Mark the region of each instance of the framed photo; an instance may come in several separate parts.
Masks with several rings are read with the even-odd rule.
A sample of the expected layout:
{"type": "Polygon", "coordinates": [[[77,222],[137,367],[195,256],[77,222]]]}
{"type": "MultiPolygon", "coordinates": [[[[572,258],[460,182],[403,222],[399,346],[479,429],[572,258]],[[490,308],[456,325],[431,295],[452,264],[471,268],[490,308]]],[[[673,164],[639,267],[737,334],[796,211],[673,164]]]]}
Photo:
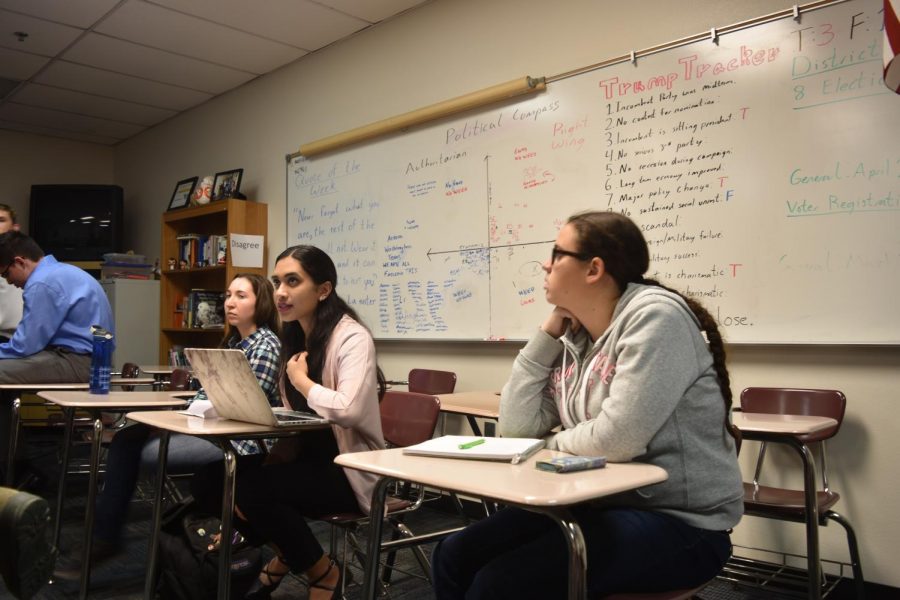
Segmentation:
{"type": "Polygon", "coordinates": [[[193,192],[195,188],[199,178],[195,176],[190,178],[182,180],[177,183],[167,210],[171,210],[189,206],[193,192]]]}
{"type": "Polygon", "coordinates": [[[239,191],[243,169],[236,169],[228,171],[216,173],[213,185],[212,198],[215,201],[235,197],[239,191]]]}

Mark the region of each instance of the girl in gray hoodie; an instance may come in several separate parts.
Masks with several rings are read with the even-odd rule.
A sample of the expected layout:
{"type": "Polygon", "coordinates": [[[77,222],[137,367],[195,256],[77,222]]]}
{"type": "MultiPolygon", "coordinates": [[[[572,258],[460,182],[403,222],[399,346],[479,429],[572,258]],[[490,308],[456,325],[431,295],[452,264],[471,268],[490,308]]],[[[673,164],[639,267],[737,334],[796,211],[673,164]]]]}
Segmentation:
{"type": "MultiPolygon", "coordinates": [[[[548,448],[585,456],[606,456],[609,461],[634,461],[658,465],[668,471],[667,481],[572,509],[584,533],[588,558],[587,585],[590,598],[618,592],[652,592],[696,586],[716,575],[731,553],[729,532],[742,516],[742,483],[729,421],[731,397],[722,341],[713,317],[696,302],[643,277],[649,266],[649,251],[640,230],[630,219],[615,212],[590,212],[572,216],[559,233],[549,261],[544,264],[546,298],[554,309],[518,356],[500,401],[500,434],[509,437],[546,437],[548,448]]],[[[441,542],[432,555],[436,598],[549,598],[565,596],[568,554],[562,533],[549,518],[509,507],[441,542]]]]}

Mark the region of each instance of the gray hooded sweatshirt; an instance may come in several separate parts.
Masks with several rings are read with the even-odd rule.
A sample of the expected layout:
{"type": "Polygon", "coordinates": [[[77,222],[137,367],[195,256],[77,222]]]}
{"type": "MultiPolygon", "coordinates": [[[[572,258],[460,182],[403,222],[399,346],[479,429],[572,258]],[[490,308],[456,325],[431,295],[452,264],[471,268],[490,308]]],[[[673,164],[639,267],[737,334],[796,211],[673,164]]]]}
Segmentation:
{"type": "Polygon", "coordinates": [[[695,316],[679,296],[655,286],[629,284],[615,307],[611,324],[593,344],[584,328],[573,334],[570,330],[557,340],[540,329],[520,352],[501,395],[499,430],[504,437],[546,437],[549,448],[577,455],[604,456],[611,462],[635,461],[657,465],[668,471],[668,481],[602,499],[599,504],[648,509],[671,514],[698,528],[723,531],[737,524],[742,514],[742,481],[732,437],[724,430],[725,409],[712,358],[695,316]],[[561,432],[549,432],[561,424],[561,432]]]}

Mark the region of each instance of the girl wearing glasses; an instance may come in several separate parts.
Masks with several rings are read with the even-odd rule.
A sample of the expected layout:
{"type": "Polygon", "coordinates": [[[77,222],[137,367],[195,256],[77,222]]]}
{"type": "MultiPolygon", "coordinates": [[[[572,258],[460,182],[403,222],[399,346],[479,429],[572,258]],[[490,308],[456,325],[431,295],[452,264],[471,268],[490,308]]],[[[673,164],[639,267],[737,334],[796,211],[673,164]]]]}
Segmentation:
{"type": "MultiPolygon", "coordinates": [[[[559,232],[549,261],[544,264],[546,299],[554,308],[517,358],[500,400],[500,432],[507,437],[546,437],[548,448],[584,456],[606,456],[610,462],[634,461],[658,465],[667,471],[669,480],[573,508],[585,538],[588,558],[587,583],[589,598],[620,592],[650,592],[695,587],[715,576],[731,554],[729,531],[742,515],[742,483],[728,417],[732,400],[722,341],[713,317],[696,302],[644,276],[649,266],[648,247],[638,227],[628,218],[612,212],[590,212],[574,215],[559,232]]],[[[565,539],[558,526],[547,517],[508,507],[440,543],[432,554],[436,598],[561,598],[566,594],[568,556],[565,539]]]]}

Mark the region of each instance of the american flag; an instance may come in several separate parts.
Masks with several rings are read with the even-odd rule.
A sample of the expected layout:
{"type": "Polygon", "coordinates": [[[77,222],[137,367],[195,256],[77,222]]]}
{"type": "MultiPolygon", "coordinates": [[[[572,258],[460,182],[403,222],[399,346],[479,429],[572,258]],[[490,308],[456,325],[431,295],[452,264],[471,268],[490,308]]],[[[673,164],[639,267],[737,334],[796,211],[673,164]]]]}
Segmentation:
{"type": "Polygon", "coordinates": [[[885,84],[895,92],[900,93],[900,22],[897,17],[900,13],[900,0],[884,0],[884,42],[883,46],[884,78],[885,84]]]}

